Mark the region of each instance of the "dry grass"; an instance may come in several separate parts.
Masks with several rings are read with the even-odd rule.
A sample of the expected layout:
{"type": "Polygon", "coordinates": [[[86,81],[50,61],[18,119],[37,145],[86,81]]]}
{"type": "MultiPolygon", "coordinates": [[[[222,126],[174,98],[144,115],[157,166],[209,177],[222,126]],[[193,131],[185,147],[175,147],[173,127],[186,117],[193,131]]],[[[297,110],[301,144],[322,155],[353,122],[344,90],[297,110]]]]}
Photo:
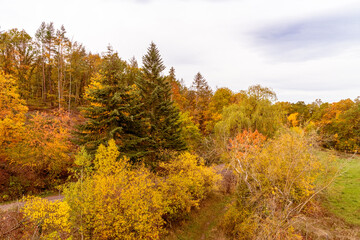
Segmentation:
{"type": "Polygon", "coordinates": [[[303,237],[305,239],[313,240],[318,239],[328,239],[351,240],[356,240],[360,239],[360,227],[358,226],[347,223],[341,218],[338,217],[317,203],[312,203],[312,206],[310,206],[312,212],[305,215],[300,215],[294,219],[294,225],[296,229],[303,237]]]}

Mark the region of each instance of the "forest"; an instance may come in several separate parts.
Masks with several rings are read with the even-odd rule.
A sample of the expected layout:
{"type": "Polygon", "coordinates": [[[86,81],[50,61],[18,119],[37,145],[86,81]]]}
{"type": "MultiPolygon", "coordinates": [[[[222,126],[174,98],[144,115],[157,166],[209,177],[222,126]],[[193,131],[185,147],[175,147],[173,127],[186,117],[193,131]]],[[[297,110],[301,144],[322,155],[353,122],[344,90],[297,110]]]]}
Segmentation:
{"type": "Polygon", "coordinates": [[[23,30],[13,29],[0,32],[0,203],[5,204],[16,200],[22,202],[22,207],[9,210],[0,210],[0,239],[356,239],[360,238],[360,188],[358,184],[360,173],[360,159],[357,155],[360,144],[360,98],[342,100],[330,103],[318,99],[311,103],[278,101],[276,94],[271,88],[255,84],[237,92],[225,87],[212,89],[201,72],[195,73],[192,86],[186,86],[183,80],[177,78],[174,66],[167,72],[157,45],[151,41],[139,64],[135,58],[126,61],[110,45],[103,54],[88,52],[83,44],[67,38],[65,26],[55,30],[54,24],[43,22],[33,36],[23,30]],[[212,227],[210,235],[183,237],[176,235],[192,221],[205,216],[207,204],[221,205],[218,215],[207,218],[219,219],[212,227]],[[325,235],[305,224],[316,219],[322,221],[325,235]],[[61,193],[63,200],[49,201],[43,195],[61,193]],[[349,201],[341,203],[340,197],[349,201]]]}

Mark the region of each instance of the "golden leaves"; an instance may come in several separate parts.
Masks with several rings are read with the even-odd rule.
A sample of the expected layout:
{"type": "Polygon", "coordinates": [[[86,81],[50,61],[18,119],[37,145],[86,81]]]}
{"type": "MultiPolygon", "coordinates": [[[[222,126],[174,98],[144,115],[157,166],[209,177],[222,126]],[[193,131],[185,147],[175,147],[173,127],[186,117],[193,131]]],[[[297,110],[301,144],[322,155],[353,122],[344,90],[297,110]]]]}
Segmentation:
{"type": "MultiPolygon", "coordinates": [[[[95,239],[159,239],[164,231],[163,227],[166,221],[182,218],[187,211],[194,207],[198,206],[199,202],[212,190],[215,182],[219,177],[210,169],[204,166],[195,155],[188,153],[181,154],[170,162],[160,164],[161,175],[156,175],[142,166],[135,167],[128,164],[129,159],[121,157],[114,140],[110,140],[106,146],[100,145],[94,159],[95,170],[79,176],[79,182],[71,183],[65,191],[66,200],[71,208],[71,222],[73,227],[78,227],[78,233],[88,239],[90,235],[95,239]]],[[[82,151],[75,161],[85,168],[89,164],[86,154],[82,151]]]]}
{"type": "Polygon", "coordinates": [[[25,120],[25,115],[28,109],[25,105],[25,101],[21,99],[19,94],[17,92],[17,88],[15,80],[11,75],[6,75],[0,70],[0,146],[4,144],[9,144],[17,141],[21,138],[21,134],[19,134],[24,124],[25,120]]]}
{"type": "Polygon", "coordinates": [[[38,229],[40,236],[45,237],[50,236],[58,238],[62,235],[70,232],[70,224],[69,219],[70,215],[70,208],[66,202],[57,200],[53,202],[39,197],[27,197],[22,200],[25,202],[24,207],[20,210],[24,214],[24,218],[27,220],[28,224],[32,224],[34,228],[38,229]]]}
{"type": "Polygon", "coordinates": [[[245,131],[237,135],[237,137],[231,140],[231,153],[232,165],[238,174],[239,180],[237,205],[233,206],[226,215],[224,225],[228,230],[237,236],[242,236],[256,234],[259,238],[284,239],[293,239],[298,236],[291,231],[291,223],[290,219],[297,214],[303,209],[307,202],[311,200],[316,191],[315,181],[322,171],[323,165],[312,153],[310,147],[310,143],[303,132],[298,133],[298,127],[291,130],[286,130],[274,139],[264,142],[265,138],[261,134],[245,131]]]}

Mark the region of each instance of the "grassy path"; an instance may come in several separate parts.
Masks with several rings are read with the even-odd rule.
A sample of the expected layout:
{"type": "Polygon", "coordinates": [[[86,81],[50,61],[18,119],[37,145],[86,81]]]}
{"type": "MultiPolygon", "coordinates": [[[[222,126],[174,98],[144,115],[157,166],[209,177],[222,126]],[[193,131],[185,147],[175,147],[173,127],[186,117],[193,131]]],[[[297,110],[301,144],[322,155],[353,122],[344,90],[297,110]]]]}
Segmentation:
{"type": "Polygon", "coordinates": [[[340,159],[340,161],[345,162],[345,166],[344,170],[342,174],[334,183],[327,192],[327,200],[325,205],[329,210],[331,212],[343,219],[350,224],[354,224],[360,226],[360,156],[352,159],[340,159]]]}
{"type": "Polygon", "coordinates": [[[231,202],[232,196],[215,193],[202,203],[199,209],[191,212],[188,220],[180,226],[176,227],[167,237],[166,240],[217,240],[226,239],[221,235],[223,234],[216,229],[220,221],[226,210],[226,206],[231,202]]]}

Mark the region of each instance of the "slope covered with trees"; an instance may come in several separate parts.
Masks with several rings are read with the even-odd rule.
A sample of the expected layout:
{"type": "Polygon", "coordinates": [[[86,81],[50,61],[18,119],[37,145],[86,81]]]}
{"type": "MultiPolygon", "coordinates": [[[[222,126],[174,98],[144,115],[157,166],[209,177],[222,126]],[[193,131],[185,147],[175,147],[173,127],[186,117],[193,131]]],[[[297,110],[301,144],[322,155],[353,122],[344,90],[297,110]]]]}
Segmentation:
{"type": "Polygon", "coordinates": [[[91,54],[82,44],[68,39],[64,26],[57,30],[52,23],[42,23],[33,37],[16,29],[0,32],[0,201],[7,201],[51,190],[61,190],[66,197],[60,202],[51,202],[35,197],[27,197],[20,214],[13,216],[0,230],[1,237],[27,239],[32,236],[44,239],[156,239],[164,237],[171,227],[183,221],[191,210],[200,206],[202,201],[215,191],[224,192],[231,200],[219,227],[229,239],[300,239],[304,232],[297,225],[300,216],[311,214],[319,201],[318,195],[332,183],[339,173],[338,164],[331,157],[319,158],[317,152],[323,147],[356,154],[360,145],[360,101],[348,99],[332,103],[323,103],[319,99],[310,104],[282,102],[277,101],[276,93],[270,88],[258,85],[236,92],[226,88],[211,89],[204,75],[197,72],[190,87],[176,77],[174,67],[170,68],[169,74],[163,73],[166,68],[156,45],[151,43],[143,57],[141,68],[135,58],[125,61],[110,46],[104,54],[91,54]]]}

